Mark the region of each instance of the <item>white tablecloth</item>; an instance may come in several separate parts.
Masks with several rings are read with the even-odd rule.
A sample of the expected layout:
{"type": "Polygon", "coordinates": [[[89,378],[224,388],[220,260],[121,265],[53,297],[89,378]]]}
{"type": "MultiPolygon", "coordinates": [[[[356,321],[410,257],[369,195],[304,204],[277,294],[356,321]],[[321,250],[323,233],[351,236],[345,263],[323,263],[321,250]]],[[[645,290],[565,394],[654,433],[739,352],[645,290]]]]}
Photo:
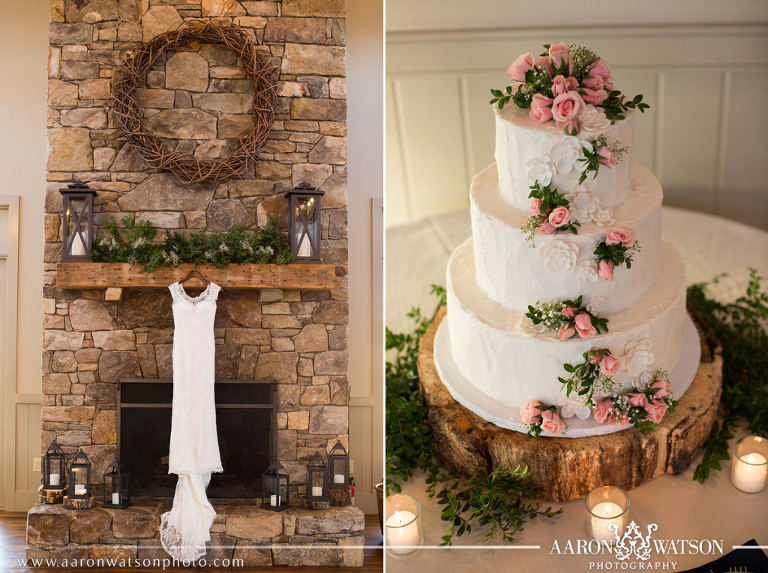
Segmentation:
{"type": "MultiPolygon", "coordinates": [[[[768,491],[753,495],[743,494],[731,487],[728,476],[729,462],[724,463],[726,471],[716,473],[704,484],[693,481],[692,476],[697,460],[679,476],[663,476],[630,491],[632,518],[645,534],[647,524],[658,524],[652,539],[722,540],[726,554],[735,546],[755,537],[761,545],[768,545],[768,491]]],[[[662,567],[665,562],[668,570],[682,570],[712,561],[720,555],[678,555],[654,553],[648,563],[630,559],[618,567],[610,556],[560,555],[552,551],[555,540],[563,549],[567,540],[586,539],[586,512],[583,499],[561,504],[565,512],[555,519],[535,519],[516,538],[515,545],[541,546],[537,549],[484,548],[480,549],[424,549],[408,559],[388,558],[387,571],[421,573],[471,570],[475,573],[509,571],[639,570],[640,565],[662,567]]],[[[431,314],[436,300],[429,292],[430,284],[445,285],[445,267],[451,252],[471,234],[468,209],[436,216],[388,229],[386,243],[387,325],[394,331],[410,330],[413,322],[404,315],[414,306],[431,314]]],[[[685,261],[689,283],[705,281],[722,272],[729,274],[709,291],[720,300],[732,300],[744,293],[748,275],[747,268],[752,266],[768,279],[768,233],[742,224],[709,215],[665,207],[663,211],[664,238],[675,244],[685,261]]],[[[448,525],[440,520],[439,506],[425,495],[423,475],[406,484],[405,491],[422,502],[426,546],[437,546],[448,525]]],[[[479,529],[454,541],[457,545],[470,546],[481,544],[484,531],[479,529]]]]}

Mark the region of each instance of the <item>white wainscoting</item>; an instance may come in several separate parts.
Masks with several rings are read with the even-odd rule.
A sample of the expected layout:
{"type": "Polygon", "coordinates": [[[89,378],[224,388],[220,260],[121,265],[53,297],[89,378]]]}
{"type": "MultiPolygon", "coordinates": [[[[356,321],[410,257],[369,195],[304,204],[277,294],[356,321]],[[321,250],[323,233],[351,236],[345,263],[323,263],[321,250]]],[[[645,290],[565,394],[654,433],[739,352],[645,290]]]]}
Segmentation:
{"type": "Polygon", "coordinates": [[[553,39],[586,45],[602,55],[613,69],[617,87],[628,94],[642,93],[652,108],[636,122],[635,159],[653,170],[663,183],[666,204],[717,214],[768,229],[768,25],[738,25],[652,26],[567,29],[493,30],[458,32],[388,33],[387,40],[386,131],[387,184],[386,221],[388,226],[467,206],[469,185],[473,175],[494,160],[494,126],[489,89],[506,87],[505,69],[520,52],[536,51],[553,39]]]}

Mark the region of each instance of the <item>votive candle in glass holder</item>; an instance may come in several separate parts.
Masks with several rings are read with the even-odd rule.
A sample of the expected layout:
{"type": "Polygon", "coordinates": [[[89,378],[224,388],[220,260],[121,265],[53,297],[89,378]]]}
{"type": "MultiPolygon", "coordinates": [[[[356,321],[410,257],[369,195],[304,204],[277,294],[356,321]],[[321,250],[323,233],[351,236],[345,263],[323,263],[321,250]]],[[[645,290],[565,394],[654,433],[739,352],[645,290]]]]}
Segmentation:
{"type": "Polygon", "coordinates": [[[385,544],[389,554],[398,557],[405,557],[414,554],[423,545],[424,539],[421,516],[421,505],[417,499],[407,494],[398,494],[386,497],[384,522],[385,530],[385,544]]]}
{"type": "Polygon", "coordinates": [[[755,436],[747,436],[737,441],[733,448],[731,475],[731,481],[735,488],[744,493],[759,493],[766,489],[768,482],[768,439],[755,436]]]}
{"type": "Polygon", "coordinates": [[[616,536],[621,536],[624,528],[627,524],[630,501],[628,494],[619,487],[611,486],[602,486],[592,491],[586,496],[585,501],[589,516],[587,531],[598,541],[612,542],[616,536]]]}

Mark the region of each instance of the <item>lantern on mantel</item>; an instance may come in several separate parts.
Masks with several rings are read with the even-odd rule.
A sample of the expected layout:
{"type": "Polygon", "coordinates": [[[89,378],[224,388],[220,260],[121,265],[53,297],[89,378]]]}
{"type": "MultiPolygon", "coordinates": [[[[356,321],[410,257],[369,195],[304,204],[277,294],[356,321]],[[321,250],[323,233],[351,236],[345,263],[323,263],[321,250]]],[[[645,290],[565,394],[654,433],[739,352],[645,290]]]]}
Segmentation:
{"type": "Polygon", "coordinates": [[[75,183],[59,190],[63,199],[63,234],[62,261],[79,261],[90,260],[91,249],[94,238],[94,212],[93,205],[96,192],[88,188],[87,184],[81,183],[75,183]]]}
{"type": "Polygon", "coordinates": [[[325,502],[329,501],[328,492],[328,483],[329,481],[327,467],[321,456],[316,452],[308,465],[307,469],[306,488],[306,498],[307,502],[325,502]]]}
{"type": "Polygon", "coordinates": [[[274,511],[283,511],[289,509],[289,477],[283,466],[278,462],[273,462],[262,476],[262,507],[274,511]]]}
{"type": "Polygon", "coordinates": [[[349,456],[346,450],[339,440],[336,442],[328,457],[329,461],[330,485],[331,489],[349,489],[349,456]]]}
{"type": "Polygon", "coordinates": [[[72,461],[69,471],[69,487],[68,496],[70,500],[77,500],[75,499],[86,500],[91,498],[91,464],[86,454],[81,450],[79,450],[72,461]]]}
{"type": "Polygon", "coordinates": [[[65,475],[66,470],[65,455],[55,439],[49,446],[42,457],[43,481],[43,489],[53,489],[58,490],[63,489],[66,482],[65,475]]]}
{"type": "Polygon", "coordinates": [[[321,257],[321,226],[320,217],[323,192],[303,182],[285,195],[289,198],[289,243],[296,262],[320,263],[321,257]]]}
{"type": "Polygon", "coordinates": [[[103,485],[104,493],[103,507],[121,509],[130,506],[130,475],[116,457],[108,467],[104,475],[103,485]]]}

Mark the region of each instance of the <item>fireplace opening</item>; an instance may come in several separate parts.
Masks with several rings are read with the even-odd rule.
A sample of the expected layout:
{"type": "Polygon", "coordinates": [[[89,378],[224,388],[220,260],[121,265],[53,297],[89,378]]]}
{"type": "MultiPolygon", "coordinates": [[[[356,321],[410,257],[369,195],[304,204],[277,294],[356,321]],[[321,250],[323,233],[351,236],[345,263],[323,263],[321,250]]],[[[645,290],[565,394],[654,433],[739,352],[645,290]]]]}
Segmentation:
{"type": "MultiPolygon", "coordinates": [[[[218,437],[223,473],[213,474],[207,492],[209,498],[255,498],[261,496],[261,478],[275,455],[276,421],[276,386],[272,380],[217,380],[214,384],[218,437]]],[[[170,379],[123,379],[118,385],[117,443],[120,460],[131,475],[131,495],[159,498],[173,498],[177,476],[168,472],[173,384],[170,379]]]]}

